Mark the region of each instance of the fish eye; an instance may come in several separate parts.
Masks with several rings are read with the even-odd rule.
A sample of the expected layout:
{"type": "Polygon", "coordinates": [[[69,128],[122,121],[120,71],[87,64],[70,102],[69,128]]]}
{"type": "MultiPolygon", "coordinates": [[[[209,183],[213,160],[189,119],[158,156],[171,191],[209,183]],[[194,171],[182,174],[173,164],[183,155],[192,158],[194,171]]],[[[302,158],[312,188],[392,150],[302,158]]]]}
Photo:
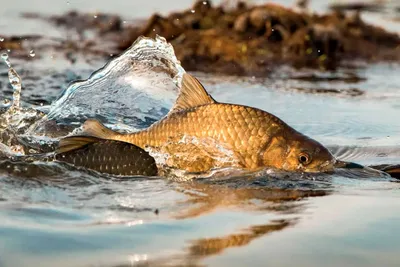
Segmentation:
{"type": "Polygon", "coordinates": [[[300,153],[300,154],[298,158],[299,163],[300,163],[304,165],[309,165],[307,164],[311,163],[311,155],[305,152],[304,152],[300,153]]]}

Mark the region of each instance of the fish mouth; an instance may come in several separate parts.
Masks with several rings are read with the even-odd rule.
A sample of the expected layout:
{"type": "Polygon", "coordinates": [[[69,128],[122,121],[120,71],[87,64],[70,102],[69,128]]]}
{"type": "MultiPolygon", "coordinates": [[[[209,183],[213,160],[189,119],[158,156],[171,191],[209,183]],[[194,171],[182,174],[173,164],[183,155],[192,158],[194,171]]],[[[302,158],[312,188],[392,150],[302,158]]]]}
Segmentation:
{"type": "Polygon", "coordinates": [[[312,168],[306,168],[302,169],[303,172],[312,173],[328,173],[332,172],[335,167],[335,165],[334,167],[335,161],[333,160],[327,160],[321,164],[312,168]]]}
{"type": "Polygon", "coordinates": [[[336,168],[353,169],[362,169],[365,167],[361,165],[356,163],[343,161],[337,160],[336,161],[334,164],[335,169],[336,168]]]}

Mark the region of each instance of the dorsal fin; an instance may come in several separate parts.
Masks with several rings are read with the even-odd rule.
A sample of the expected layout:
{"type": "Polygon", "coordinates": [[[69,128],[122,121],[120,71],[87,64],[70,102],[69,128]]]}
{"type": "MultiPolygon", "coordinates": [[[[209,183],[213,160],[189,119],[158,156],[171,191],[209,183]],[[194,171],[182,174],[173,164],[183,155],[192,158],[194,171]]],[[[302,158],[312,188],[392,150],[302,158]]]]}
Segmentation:
{"type": "Polygon", "coordinates": [[[61,139],[55,151],[57,154],[72,151],[83,147],[90,144],[97,142],[102,139],[100,139],[95,137],[87,136],[71,136],[61,139]]]}
{"type": "Polygon", "coordinates": [[[173,108],[172,107],[171,112],[174,112],[184,110],[194,107],[209,104],[217,103],[207,92],[202,84],[194,77],[189,74],[185,73],[183,75],[181,88],[180,93],[173,108]]]}

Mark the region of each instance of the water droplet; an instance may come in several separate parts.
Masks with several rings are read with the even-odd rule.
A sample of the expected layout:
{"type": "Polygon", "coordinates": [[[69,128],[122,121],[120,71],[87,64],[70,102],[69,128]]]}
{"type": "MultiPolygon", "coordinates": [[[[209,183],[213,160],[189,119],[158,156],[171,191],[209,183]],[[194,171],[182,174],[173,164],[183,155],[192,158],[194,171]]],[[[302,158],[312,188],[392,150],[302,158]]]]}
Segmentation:
{"type": "Polygon", "coordinates": [[[11,67],[11,63],[10,63],[8,54],[7,53],[3,53],[1,56],[1,57],[5,63],[6,63],[8,67],[11,67]]]}
{"type": "Polygon", "coordinates": [[[320,53],[320,50],[318,50],[318,53],[320,53]]]}
{"type": "Polygon", "coordinates": [[[111,53],[110,56],[111,57],[114,55],[111,53]]]}
{"type": "Polygon", "coordinates": [[[12,68],[10,67],[8,74],[10,83],[14,90],[13,97],[13,103],[11,109],[19,109],[20,105],[20,97],[22,85],[20,77],[16,71],[12,68]]]}
{"type": "Polygon", "coordinates": [[[30,50],[29,56],[30,55],[31,57],[35,57],[35,51],[34,50],[30,50]]]}
{"type": "Polygon", "coordinates": [[[128,21],[123,21],[123,24],[126,24],[127,22],[128,21]]]}
{"type": "Polygon", "coordinates": [[[191,13],[195,13],[195,10],[191,10],[191,13]]]}
{"type": "Polygon", "coordinates": [[[10,53],[12,51],[9,49],[7,49],[7,52],[10,53]]]}
{"type": "Polygon", "coordinates": [[[97,15],[92,16],[95,18],[97,18],[97,15]]]}
{"type": "Polygon", "coordinates": [[[207,5],[207,1],[203,1],[203,5],[207,5]]]}
{"type": "Polygon", "coordinates": [[[153,28],[153,31],[155,31],[155,28],[153,28]]]}
{"type": "Polygon", "coordinates": [[[1,56],[3,60],[8,60],[8,54],[7,53],[3,53],[1,56]]]}
{"type": "Polygon", "coordinates": [[[40,106],[43,106],[43,103],[40,103],[40,106]]]}
{"type": "Polygon", "coordinates": [[[3,42],[4,40],[4,38],[2,37],[0,37],[0,42],[3,42]]]}

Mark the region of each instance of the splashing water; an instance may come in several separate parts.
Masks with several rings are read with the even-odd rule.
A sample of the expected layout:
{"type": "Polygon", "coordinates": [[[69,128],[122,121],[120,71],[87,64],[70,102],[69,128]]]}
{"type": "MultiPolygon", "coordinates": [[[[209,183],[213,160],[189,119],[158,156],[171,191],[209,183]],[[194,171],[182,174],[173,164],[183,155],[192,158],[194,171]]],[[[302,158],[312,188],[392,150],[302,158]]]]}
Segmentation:
{"type": "Polygon", "coordinates": [[[8,73],[9,79],[10,82],[14,90],[13,97],[13,102],[11,108],[11,110],[16,110],[20,109],[20,98],[21,90],[22,86],[20,77],[16,71],[12,68],[10,68],[8,73]]]}
{"type": "Polygon", "coordinates": [[[110,127],[115,129],[132,131],[146,127],[163,117],[169,110],[175,100],[184,70],[175,56],[172,45],[168,44],[164,38],[158,36],[154,39],[142,37],[136,40],[128,50],[108,63],[101,69],[95,72],[86,80],[73,83],[64,91],[60,98],[50,106],[47,118],[39,123],[32,129],[32,133],[42,132],[49,121],[55,121],[60,124],[64,124],[78,126],[89,118],[97,118],[110,127]]]}
{"type": "Polygon", "coordinates": [[[22,86],[20,77],[16,71],[12,66],[7,53],[3,53],[1,57],[6,64],[9,68],[8,75],[10,83],[14,90],[13,96],[13,100],[11,106],[8,110],[7,113],[13,114],[14,113],[20,109],[20,98],[21,90],[22,86]]]}
{"type": "MultiPolygon", "coordinates": [[[[43,109],[47,114],[32,108],[26,109],[20,107],[20,97],[22,86],[22,81],[15,69],[11,65],[8,54],[4,53],[2,57],[9,68],[9,80],[14,90],[13,101],[8,103],[4,102],[2,107],[7,109],[0,116],[0,127],[3,134],[0,137],[0,142],[8,147],[21,153],[31,153],[32,148],[44,152],[53,147],[60,137],[80,131],[79,125],[88,118],[97,118],[111,128],[128,131],[132,131],[146,127],[163,117],[169,110],[176,98],[184,70],[176,58],[172,47],[164,38],[158,36],[154,39],[141,37],[127,51],[108,63],[101,69],[93,73],[87,80],[75,82],[69,86],[55,102],[43,109]]],[[[31,51],[31,57],[35,51],[31,51]]]]}
{"type": "Polygon", "coordinates": [[[1,56],[3,60],[7,65],[9,67],[11,67],[11,62],[10,64],[9,58],[7,53],[3,53],[1,56]]]}
{"type": "Polygon", "coordinates": [[[2,133],[0,137],[3,146],[0,147],[0,151],[6,151],[8,155],[10,153],[6,150],[14,152],[18,154],[24,154],[24,150],[17,140],[17,135],[25,131],[30,125],[32,121],[40,119],[43,114],[31,108],[27,109],[21,108],[20,103],[20,98],[22,87],[22,82],[20,77],[17,72],[12,66],[7,53],[3,53],[1,56],[3,60],[9,68],[8,73],[9,81],[14,90],[13,94],[13,98],[12,102],[8,101],[4,101],[5,106],[7,109],[4,113],[0,114],[0,129],[2,133]]]}
{"type": "Polygon", "coordinates": [[[2,56],[3,61],[6,63],[9,68],[8,75],[10,83],[14,90],[12,104],[9,110],[12,113],[20,109],[20,99],[22,84],[21,79],[17,72],[16,71],[12,66],[7,53],[3,53],[2,56]]]}

